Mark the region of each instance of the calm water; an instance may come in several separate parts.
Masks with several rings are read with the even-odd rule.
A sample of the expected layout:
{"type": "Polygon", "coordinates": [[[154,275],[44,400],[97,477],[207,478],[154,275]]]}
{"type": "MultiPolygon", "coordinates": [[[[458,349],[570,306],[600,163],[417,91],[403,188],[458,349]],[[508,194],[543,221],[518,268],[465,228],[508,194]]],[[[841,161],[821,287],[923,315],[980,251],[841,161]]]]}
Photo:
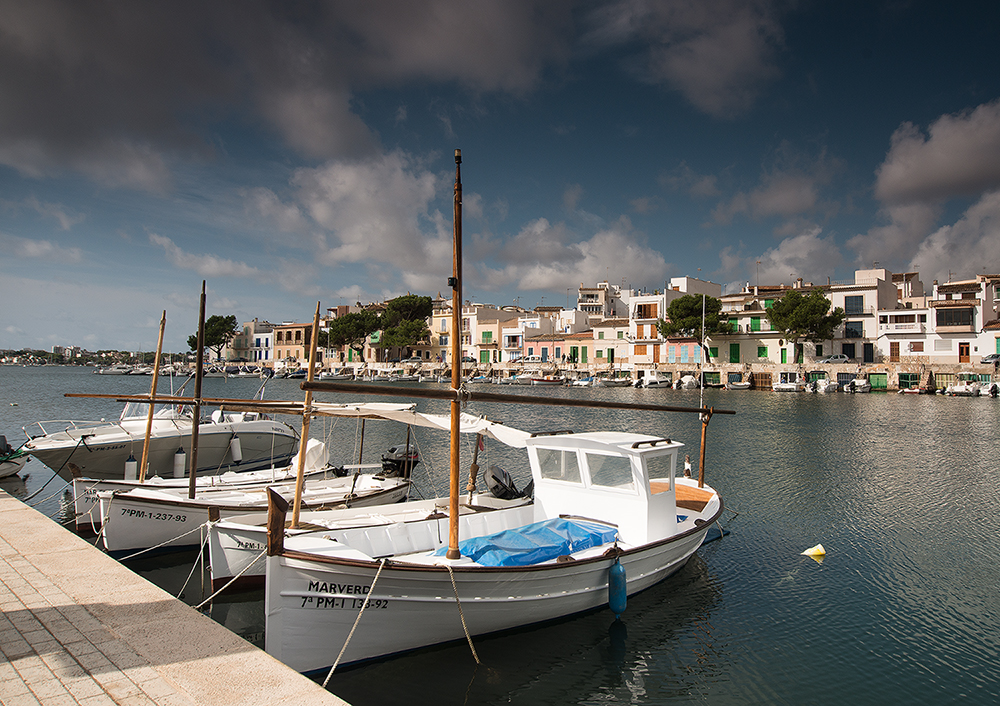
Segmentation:
{"type": "MultiPolygon", "coordinates": [[[[736,416],[716,415],[710,426],[706,479],[720,491],[728,509],[723,520],[731,535],[705,546],[679,574],[630,600],[621,626],[607,610],[475,642],[483,664],[475,665],[465,644],[432,649],[335,674],[330,689],[353,704],[574,704],[707,702],[713,704],[908,704],[996,703],[1000,696],[996,657],[1000,650],[1000,602],[998,544],[1000,400],[881,394],[826,394],[708,391],[705,403],[739,412],[736,416]],[[799,553],[819,542],[829,553],[821,564],[799,553]]],[[[63,392],[148,392],[149,378],[100,377],[75,369],[1,367],[0,372],[0,433],[19,444],[22,425],[41,419],[116,417],[121,405],[112,401],[64,399],[63,392]]],[[[630,429],[684,440],[697,460],[699,426],[694,415],[477,405],[469,409],[525,429],[630,429]]],[[[213,617],[253,642],[263,642],[261,593],[248,593],[213,606],[213,617]]],[[[526,394],[654,401],[674,405],[697,405],[698,391],[639,390],[505,389],[526,394]]],[[[414,475],[426,497],[444,492],[447,463],[446,438],[420,430],[417,439],[425,458],[414,475]]],[[[192,554],[157,562],[136,560],[132,566],[175,594],[192,568],[192,554]]],[[[312,435],[329,441],[334,460],[357,459],[357,425],[314,422],[312,435]]],[[[368,462],[405,437],[405,432],[369,422],[362,456],[368,462]]],[[[22,497],[37,491],[53,474],[33,460],[25,468],[28,479],[2,482],[5,490],[22,497]]],[[[259,380],[205,380],[205,396],[252,396],[259,380]]],[[[528,474],[518,457],[491,447],[479,464],[500,463],[522,483],[528,474]]],[[[35,498],[43,512],[67,520],[56,480],[35,498]]],[[[267,398],[302,399],[297,382],[269,382],[267,398]]],[[[193,604],[201,595],[197,575],[183,597],[193,604]]],[[[445,403],[424,402],[419,408],[445,412],[445,403]]]]}

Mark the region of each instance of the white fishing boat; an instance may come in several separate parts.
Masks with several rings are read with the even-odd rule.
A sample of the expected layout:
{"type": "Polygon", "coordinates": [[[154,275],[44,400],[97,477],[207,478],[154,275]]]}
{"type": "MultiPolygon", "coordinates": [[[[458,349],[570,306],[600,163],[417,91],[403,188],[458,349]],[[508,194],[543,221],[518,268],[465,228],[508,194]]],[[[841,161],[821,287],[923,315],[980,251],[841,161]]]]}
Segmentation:
{"type": "MultiPolygon", "coordinates": [[[[96,478],[125,478],[127,460],[141,458],[146,435],[148,404],[132,402],[126,404],[117,422],[43,421],[24,429],[29,439],[23,446],[23,450],[51,468],[68,481],[75,475],[96,478]]],[[[286,465],[298,447],[298,433],[293,427],[256,412],[226,412],[218,409],[208,418],[201,418],[199,426],[198,474],[214,474],[239,470],[253,470],[286,465]]],[[[183,453],[189,451],[194,420],[192,406],[185,404],[156,404],[149,438],[149,475],[173,475],[179,450],[183,453]]]]}
{"type": "MultiPolygon", "coordinates": [[[[189,489],[189,478],[152,476],[141,482],[137,480],[118,480],[75,477],[72,482],[73,507],[77,530],[81,532],[95,532],[100,529],[102,522],[99,501],[100,494],[116,491],[124,492],[138,488],[158,488],[189,489]]],[[[252,488],[292,481],[296,476],[296,467],[292,465],[256,471],[227,472],[217,475],[196,476],[196,491],[214,488],[252,488]]],[[[316,476],[322,476],[331,474],[331,467],[306,470],[306,479],[316,476]]],[[[349,470],[352,466],[344,466],[349,470]]]]}
{"type": "Polygon", "coordinates": [[[533,377],[531,380],[531,385],[536,386],[560,386],[566,384],[566,379],[561,376],[546,375],[539,377],[533,377]]]}
{"type": "MultiPolygon", "coordinates": [[[[534,488],[534,504],[463,516],[459,511],[458,432],[460,404],[477,396],[459,388],[459,373],[453,374],[451,391],[424,391],[424,396],[451,396],[451,460],[448,520],[433,517],[421,521],[284,536],[286,500],[270,494],[265,595],[265,646],[268,653],[295,669],[306,673],[460,639],[529,625],[609,605],[617,616],[625,609],[626,597],[655,584],[680,569],[700,545],[723,511],[721,497],[702,481],[678,477],[678,454],[683,445],[675,440],[631,432],[600,432],[539,435],[523,440],[534,488]]],[[[461,257],[456,255],[453,279],[453,326],[458,329],[461,297],[461,257]]],[[[529,403],[627,407],[625,403],[532,397],[529,403]]],[[[455,216],[456,253],[460,253],[461,182],[459,176],[460,153],[456,151],[455,216]]],[[[524,403],[528,396],[481,393],[478,399],[524,403]]],[[[337,383],[309,383],[304,390],[337,390],[337,383]]],[[[698,412],[707,426],[712,409],[658,408],[698,412]]],[[[452,358],[462,355],[455,336],[452,358]]],[[[704,446],[699,471],[704,471],[704,446]]],[[[344,383],[342,391],[357,392],[344,383]]]]}
{"type": "Polygon", "coordinates": [[[652,370],[642,370],[634,383],[635,388],[670,388],[674,386],[674,382],[671,375],[667,374],[663,374],[658,371],[652,370]]]}
{"type": "Polygon", "coordinates": [[[269,549],[265,598],[267,652],[296,670],[309,673],[333,666],[364,603],[368,604],[359,629],[345,648],[341,665],[464,638],[459,606],[471,637],[549,620],[609,604],[609,583],[623,582],[623,597],[640,591],[678,571],[702,543],[709,528],[722,514],[722,501],[714,489],[676,475],[680,442],[629,432],[599,432],[529,438],[526,443],[534,484],[534,504],[458,517],[461,558],[447,558],[447,518],[289,536],[269,549]],[[532,549],[510,550],[506,547],[526,545],[532,549]]]}
{"type": "Polygon", "coordinates": [[[798,371],[779,371],[776,378],[772,381],[772,390],[776,392],[798,392],[804,390],[806,384],[802,374],[798,371]]]}
{"type": "MultiPolygon", "coordinates": [[[[120,557],[145,549],[176,550],[197,547],[202,541],[204,528],[209,521],[264,509],[267,505],[266,488],[289,498],[295,493],[295,477],[280,483],[262,483],[229,487],[216,486],[199,488],[194,498],[189,498],[187,488],[148,487],[98,494],[102,519],[101,544],[111,556],[120,557]]],[[[302,507],[317,509],[391,504],[406,499],[410,485],[410,479],[386,473],[360,473],[362,469],[382,469],[380,464],[355,465],[332,467],[327,462],[325,444],[310,438],[305,467],[312,471],[303,484],[302,507]]]]}

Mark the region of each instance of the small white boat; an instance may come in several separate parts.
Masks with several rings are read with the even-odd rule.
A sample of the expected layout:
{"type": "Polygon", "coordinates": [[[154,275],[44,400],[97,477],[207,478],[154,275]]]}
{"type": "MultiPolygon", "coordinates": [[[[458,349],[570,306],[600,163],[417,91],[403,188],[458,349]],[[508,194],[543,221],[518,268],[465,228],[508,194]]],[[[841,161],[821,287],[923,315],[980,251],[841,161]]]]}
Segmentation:
{"type": "Polygon", "coordinates": [[[571,386],[580,387],[585,387],[592,386],[595,379],[587,375],[587,377],[576,379],[571,382],[571,386]]]}
{"type": "Polygon", "coordinates": [[[777,376],[772,383],[772,390],[778,392],[799,392],[805,389],[806,384],[801,373],[797,371],[779,371],[777,376]]]}
{"type": "Polygon", "coordinates": [[[725,386],[725,389],[738,391],[751,389],[752,385],[752,381],[748,379],[737,379],[728,381],[725,386]]]}
{"type": "Polygon", "coordinates": [[[698,380],[694,375],[683,375],[673,384],[674,389],[696,389],[699,387],[698,380]]]}
{"type": "Polygon", "coordinates": [[[860,374],[859,376],[847,383],[843,388],[844,392],[853,393],[866,393],[871,391],[871,385],[867,378],[860,374]]]}
{"type": "Polygon", "coordinates": [[[628,387],[632,386],[633,382],[631,378],[626,376],[620,376],[616,377],[610,376],[598,376],[594,379],[593,386],[596,387],[628,387]]]}
{"type": "Polygon", "coordinates": [[[643,370],[633,383],[636,388],[670,388],[674,386],[671,376],[662,374],[654,370],[643,370]]]}
{"type": "Polygon", "coordinates": [[[536,386],[560,386],[566,384],[566,379],[560,376],[547,375],[545,376],[531,378],[531,385],[536,386]]]}
{"type": "Polygon", "coordinates": [[[977,397],[981,395],[981,387],[978,374],[969,372],[958,372],[956,382],[947,386],[945,393],[951,396],[958,396],[977,397]]]}
{"type": "Polygon", "coordinates": [[[104,375],[127,375],[131,373],[132,369],[132,365],[122,364],[115,364],[108,367],[103,367],[97,368],[94,372],[95,374],[104,375]]]}

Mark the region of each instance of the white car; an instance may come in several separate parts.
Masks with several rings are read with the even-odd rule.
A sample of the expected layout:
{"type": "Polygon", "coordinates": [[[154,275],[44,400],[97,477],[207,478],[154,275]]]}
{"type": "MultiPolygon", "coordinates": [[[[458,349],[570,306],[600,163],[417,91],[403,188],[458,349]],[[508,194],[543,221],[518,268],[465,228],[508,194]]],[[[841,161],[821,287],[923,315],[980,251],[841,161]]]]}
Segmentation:
{"type": "Polygon", "coordinates": [[[823,358],[817,361],[818,363],[825,364],[839,364],[851,362],[851,358],[844,354],[835,354],[823,358]]]}

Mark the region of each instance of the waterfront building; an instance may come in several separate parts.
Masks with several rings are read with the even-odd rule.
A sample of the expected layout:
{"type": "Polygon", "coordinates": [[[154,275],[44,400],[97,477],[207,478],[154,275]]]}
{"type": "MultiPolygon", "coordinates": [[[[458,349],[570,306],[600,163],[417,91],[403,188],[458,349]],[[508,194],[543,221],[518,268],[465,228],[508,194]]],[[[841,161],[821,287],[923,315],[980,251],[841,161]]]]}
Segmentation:
{"type": "Polygon", "coordinates": [[[603,320],[596,324],[592,330],[594,352],[592,362],[596,366],[621,369],[631,369],[631,342],[629,338],[630,322],[628,318],[612,318],[603,320]]]}
{"type": "Polygon", "coordinates": [[[581,284],[579,288],[576,308],[587,316],[590,327],[605,319],[628,318],[629,302],[632,290],[604,281],[599,283],[594,287],[585,287],[581,284]]]}

